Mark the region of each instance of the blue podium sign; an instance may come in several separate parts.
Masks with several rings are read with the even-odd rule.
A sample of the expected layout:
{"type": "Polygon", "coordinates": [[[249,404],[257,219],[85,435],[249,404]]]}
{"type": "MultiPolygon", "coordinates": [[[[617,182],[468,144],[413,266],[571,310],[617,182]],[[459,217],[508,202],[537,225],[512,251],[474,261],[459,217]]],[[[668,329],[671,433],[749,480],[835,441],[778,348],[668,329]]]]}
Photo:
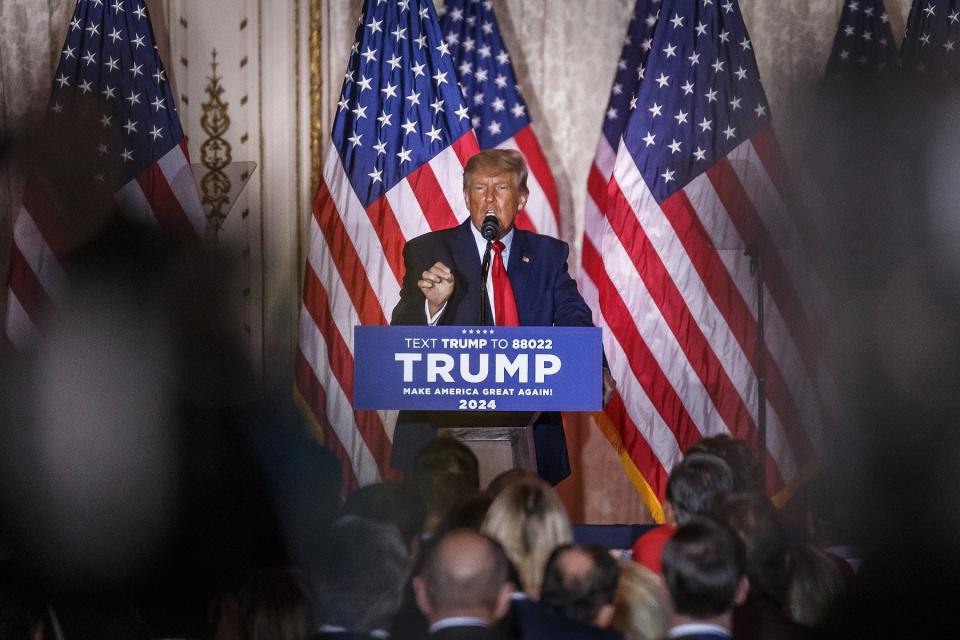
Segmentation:
{"type": "Polygon", "coordinates": [[[504,327],[356,326],[355,331],[354,357],[355,361],[354,398],[355,408],[364,410],[397,409],[451,411],[595,411],[602,409],[601,346],[601,329],[593,327],[504,327]]]}

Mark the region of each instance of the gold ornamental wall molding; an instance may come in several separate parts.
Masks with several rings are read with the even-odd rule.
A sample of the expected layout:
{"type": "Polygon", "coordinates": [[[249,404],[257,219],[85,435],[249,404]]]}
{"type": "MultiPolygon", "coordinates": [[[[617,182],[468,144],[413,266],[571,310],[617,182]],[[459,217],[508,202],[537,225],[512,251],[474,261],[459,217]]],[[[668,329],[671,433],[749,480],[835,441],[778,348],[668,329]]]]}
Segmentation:
{"type": "Polygon", "coordinates": [[[216,240],[230,207],[231,181],[223,170],[232,162],[232,147],[224,138],[231,125],[228,109],[229,104],[221,100],[225,91],[220,82],[221,77],[217,75],[217,51],[213,48],[211,67],[212,73],[205,88],[208,99],[202,104],[201,127],[208,136],[200,146],[202,164],[207,170],[201,181],[201,201],[206,209],[207,219],[207,235],[209,240],[216,240]]]}

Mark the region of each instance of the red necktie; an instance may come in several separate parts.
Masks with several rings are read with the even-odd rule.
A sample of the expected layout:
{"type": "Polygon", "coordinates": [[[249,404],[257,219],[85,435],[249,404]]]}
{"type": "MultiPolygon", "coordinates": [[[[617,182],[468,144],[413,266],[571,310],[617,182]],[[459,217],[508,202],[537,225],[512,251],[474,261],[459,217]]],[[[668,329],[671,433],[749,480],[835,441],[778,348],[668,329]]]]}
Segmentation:
{"type": "Polygon", "coordinates": [[[494,295],[494,303],[496,314],[496,324],[500,326],[519,326],[519,319],[514,294],[503,260],[502,255],[505,245],[500,241],[495,241],[492,245],[495,255],[492,268],[492,280],[494,295]]]}

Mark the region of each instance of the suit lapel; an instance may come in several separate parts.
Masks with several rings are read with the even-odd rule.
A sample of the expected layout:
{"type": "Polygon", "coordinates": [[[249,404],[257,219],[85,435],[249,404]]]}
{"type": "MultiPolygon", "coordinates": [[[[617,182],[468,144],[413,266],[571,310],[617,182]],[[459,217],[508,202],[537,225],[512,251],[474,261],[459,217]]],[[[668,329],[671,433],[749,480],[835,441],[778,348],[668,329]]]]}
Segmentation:
{"type": "Polygon", "coordinates": [[[537,301],[533,299],[537,292],[527,292],[527,283],[535,256],[529,255],[528,244],[527,240],[529,232],[515,228],[513,241],[511,246],[509,262],[507,266],[508,275],[515,298],[521,325],[525,324],[525,320],[530,317],[528,309],[531,305],[535,305],[537,301]]]}
{"type": "Polygon", "coordinates": [[[454,263],[454,272],[460,276],[455,288],[455,297],[458,301],[455,312],[450,320],[452,324],[469,325],[475,325],[479,323],[479,301],[481,260],[478,254],[476,242],[470,227],[472,223],[469,217],[460,224],[453,238],[452,256],[454,263]]]}

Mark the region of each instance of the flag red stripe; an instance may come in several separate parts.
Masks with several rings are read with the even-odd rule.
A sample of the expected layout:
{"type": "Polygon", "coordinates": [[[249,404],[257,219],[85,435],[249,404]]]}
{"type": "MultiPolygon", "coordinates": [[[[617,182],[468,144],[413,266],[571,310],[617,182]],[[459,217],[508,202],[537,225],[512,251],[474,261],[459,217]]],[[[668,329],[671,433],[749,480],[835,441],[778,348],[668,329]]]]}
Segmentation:
{"type": "Polygon", "coordinates": [[[479,144],[473,131],[471,130],[455,141],[451,145],[462,165],[466,164],[470,157],[479,152],[479,144]]]}
{"type": "Polygon", "coordinates": [[[367,214],[373,226],[381,245],[386,259],[398,282],[402,281],[404,270],[402,252],[404,244],[404,235],[387,198],[382,196],[369,205],[366,209],[367,214]]]}
{"type": "Polygon", "coordinates": [[[587,190],[597,207],[599,211],[604,212],[606,207],[607,197],[607,184],[608,180],[602,175],[598,166],[594,162],[591,166],[588,176],[587,190]]]}
{"type": "Polygon", "coordinates": [[[61,259],[68,253],[72,246],[68,230],[64,227],[65,222],[57,212],[47,193],[31,178],[26,185],[23,197],[23,206],[28,212],[40,232],[43,239],[55,256],[61,259]]]}
{"type": "Polygon", "coordinates": [[[16,242],[11,245],[10,263],[8,277],[8,286],[15,296],[35,326],[40,326],[42,317],[45,311],[52,308],[52,302],[27,261],[16,242]]]}
{"type": "Polygon", "coordinates": [[[430,164],[425,163],[409,174],[406,179],[412,190],[431,229],[435,231],[455,227],[458,223],[457,219],[430,164]]]}
{"type": "MultiPolygon", "coordinates": [[[[639,332],[628,308],[605,270],[601,256],[589,238],[584,237],[582,252],[582,263],[585,270],[598,289],[605,322],[627,355],[629,365],[639,383],[656,409],[673,432],[681,452],[701,438],[701,433],[683,405],[680,398],[639,332]]],[[[615,424],[622,425],[618,419],[615,424]]],[[[643,472],[646,467],[639,467],[643,472]]]]}
{"type": "Polygon", "coordinates": [[[557,189],[549,164],[532,129],[532,125],[527,125],[515,134],[514,139],[519,149],[526,159],[530,172],[534,175],[549,203],[558,228],[561,229],[559,199],[557,189]]]}
{"type": "Polygon", "coordinates": [[[342,486],[344,494],[351,494],[358,486],[358,480],[353,468],[351,459],[328,420],[326,413],[326,392],[315,375],[302,351],[298,347],[296,358],[296,374],[297,386],[301,395],[307,403],[314,418],[322,429],[325,446],[330,447],[341,464],[342,470],[342,486]]]}
{"type": "MultiPolygon", "coordinates": [[[[308,262],[305,270],[303,302],[327,346],[331,368],[349,402],[353,405],[353,356],[333,321],[331,309],[325,288],[308,262]]],[[[354,414],[358,430],[380,469],[381,477],[387,477],[390,471],[389,462],[391,458],[392,445],[387,437],[379,415],[373,411],[355,411],[354,414]]]]}
{"type": "Polygon", "coordinates": [[[727,375],[718,357],[713,351],[701,328],[691,314],[677,287],[635,216],[630,204],[613,177],[610,184],[607,218],[668,325],[717,410],[718,414],[735,437],[754,442],[756,429],[753,419],[734,385],[727,375]]]}
{"type": "MultiPolygon", "coordinates": [[[[753,371],[757,372],[756,345],[758,328],[757,323],[717,251],[708,242],[709,237],[685,192],[681,190],[666,200],[661,207],[665,217],[673,228],[691,263],[698,273],[707,291],[750,364],[753,371]]],[[[773,353],[766,347],[765,365],[767,398],[781,420],[795,458],[801,459],[810,452],[810,445],[804,435],[799,413],[773,353]]]]}
{"type": "Polygon", "coordinates": [[[800,354],[811,373],[815,371],[819,345],[814,337],[816,333],[807,321],[807,312],[796,291],[774,243],[728,159],[723,157],[707,170],[707,174],[732,222],[746,245],[756,244],[761,248],[764,267],[764,281],[788,327],[800,354]]]}
{"type": "Polygon", "coordinates": [[[649,444],[630,417],[619,393],[615,392],[611,397],[604,411],[614,424],[617,425],[622,444],[633,462],[655,494],[662,500],[665,498],[668,473],[654,453],[649,444]]]}
{"type": "Polygon", "coordinates": [[[517,228],[535,233],[537,233],[537,230],[529,214],[526,209],[522,209],[516,216],[514,223],[517,228]]]}
{"type": "Polygon", "coordinates": [[[173,233],[187,237],[196,237],[196,232],[159,166],[154,163],[138,175],[136,179],[162,228],[173,233]]]}
{"type": "Polygon", "coordinates": [[[332,259],[349,294],[356,310],[361,324],[382,326],[388,323],[374,290],[368,278],[362,262],[344,226],[325,182],[321,180],[314,202],[314,216],[330,250],[332,259]]]}

